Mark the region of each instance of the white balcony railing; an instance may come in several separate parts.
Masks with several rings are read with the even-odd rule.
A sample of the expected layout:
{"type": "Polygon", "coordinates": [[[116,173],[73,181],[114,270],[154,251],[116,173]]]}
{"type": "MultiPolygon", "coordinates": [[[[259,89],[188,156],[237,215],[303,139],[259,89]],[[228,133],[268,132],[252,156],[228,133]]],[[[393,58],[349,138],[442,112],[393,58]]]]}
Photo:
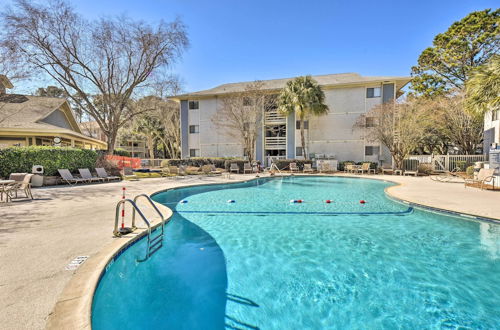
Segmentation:
{"type": "Polygon", "coordinates": [[[272,150],[282,149],[286,149],[286,137],[266,137],[265,140],[265,149],[272,150]]]}
{"type": "Polygon", "coordinates": [[[273,111],[267,111],[269,112],[265,112],[265,122],[266,124],[273,123],[285,123],[286,121],[286,117],[282,115],[277,112],[273,111]]]}

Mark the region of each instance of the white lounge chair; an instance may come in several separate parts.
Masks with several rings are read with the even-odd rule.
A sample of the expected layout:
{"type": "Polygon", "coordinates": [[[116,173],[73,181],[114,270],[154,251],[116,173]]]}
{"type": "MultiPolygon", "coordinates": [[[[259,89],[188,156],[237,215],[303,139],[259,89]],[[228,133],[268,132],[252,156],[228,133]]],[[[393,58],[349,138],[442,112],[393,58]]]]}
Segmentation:
{"type": "Polygon", "coordinates": [[[237,163],[231,163],[230,166],[230,173],[234,172],[239,173],[239,167],[237,163]]]}
{"type": "Polygon", "coordinates": [[[299,167],[298,169],[297,163],[294,162],[289,164],[289,168],[292,173],[295,172],[299,172],[299,167]]]}
{"type": "Polygon", "coordinates": [[[465,179],[465,183],[464,188],[466,188],[468,183],[469,184],[479,184],[479,189],[483,189],[484,185],[487,184],[492,183],[494,189],[494,183],[495,178],[494,173],[495,173],[495,169],[488,169],[482,168],[477,175],[477,177],[470,179],[465,179]]]}
{"type": "Polygon", "coordinates": [[[245,175],[247,172],[247,171],[251,173],[253,172],[253,170],[250,163],[248,162],[249,163],[244,163],[244,166],[243,171],[245,175]]]}
{"type": "Polygon", "coordinates": [[[313,164],[304,164],[303,171],[304,173],[308,172],[312,173],[313,172],[312,165],[313,164]]]}

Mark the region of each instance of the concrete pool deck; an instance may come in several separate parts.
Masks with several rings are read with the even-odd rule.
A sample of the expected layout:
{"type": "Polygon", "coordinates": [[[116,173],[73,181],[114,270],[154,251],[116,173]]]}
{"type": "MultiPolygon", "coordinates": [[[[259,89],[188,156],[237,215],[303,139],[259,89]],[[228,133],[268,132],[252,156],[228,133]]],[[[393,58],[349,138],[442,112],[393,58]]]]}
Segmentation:
{"type": "MultiPolygon", "coordinates": [[[[68,187],[63,186],[34,189],[35,201],[20,200],[8,205],[0,204],[0,261],[2,265],[0,277],[0,323],[3,329],[43,329],[49,316],[67,283],[78,275],[78,271],[68,271],[64,268],[75,256],[91,256],[86,263],[92,262],[94,256],[117,240],[112,235],[115,204],[120,199],[122,186],[127,187],[127,196],[134,196],[140,193],[150,194],[160,190],[186,185],[231,182],[250,179],[255,175],[238,175],[229,179],[222,177],[202,177],[143,179],[139,181],[132,181],[68,187]]],[[[377,178],[396,182],[402,184],[389,189],[388,193],[397,198],[424,205],[492,218],[500,218],[500,193],[472,188],[464,189],[463,184],[433,182],[429,177],[407,177],[397,176],[367,175],[355,177],[377,178]]]]}

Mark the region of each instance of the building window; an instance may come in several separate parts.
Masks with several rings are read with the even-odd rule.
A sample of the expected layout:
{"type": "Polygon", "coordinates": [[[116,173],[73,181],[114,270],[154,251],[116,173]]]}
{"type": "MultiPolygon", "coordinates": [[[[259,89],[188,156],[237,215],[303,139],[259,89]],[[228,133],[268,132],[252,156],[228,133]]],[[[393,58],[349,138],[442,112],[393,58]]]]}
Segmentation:
{"type": "Polygon", "coordinates": [[[199,101],[189,101],[189,110],[198,110],[199,108],[199,101]]]}
{"type": "Polygon", "coordinates": [[[373,98],[380,97],[381,95],[381,88],[379,87],[376,87],[372,88],[367,88],[366,91],[366,97],[369,98],[373,98]]]}
{"type": "Polygon", "coordinates": [[[199,133],[199,125],[190,125],[189,128],[189,133],[193,134],[194,133],[199,133]]]}
{"type": "Polygon", "coordinates": [[[302,147],[296,147],[296,155],[294,156],[299,157],[303,156],[302,147]]]}
{"type": "Polygon", "coordinates": [[[365,156],[375,156],[379,155],[380,146],[365,146],[365,156]]]}
{"type": "Polygon", "coordinates": [[[374,127],[376,126],[376,121],[374,117],[366,117],[366,121],[365,124],[367,128],[374,127]]]}
{"type": "Polygon", "coordinates": [[[494,110],[496,111],[492,111],[492,121],[496,121],[499,120],[499,116],[500,110],[494,110]]]}
{"type": "MultiPolygon", "coordinates": [[[[308,121],[304,121],[304,129],[309,129],[309,125],[308,121]]],[[[300,121],[296,121],[296,129],[300,129],[300,121]]]]}
{"type": "Polygon", "coordinates": [[[199,157],[200,155],[200,150],[198,149],[189,149],[190,157],[199,157]]]}

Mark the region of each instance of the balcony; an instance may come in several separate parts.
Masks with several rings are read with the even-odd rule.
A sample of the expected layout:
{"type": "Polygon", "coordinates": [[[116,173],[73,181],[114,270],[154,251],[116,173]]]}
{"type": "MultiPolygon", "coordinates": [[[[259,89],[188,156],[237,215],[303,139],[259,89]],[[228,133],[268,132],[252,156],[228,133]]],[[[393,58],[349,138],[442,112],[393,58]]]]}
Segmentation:
{"type": "Polygon", "coordinates": [[[282,115],[275,111],[266,111],[265,114],[265,124],[282,124],[286,123],[286,117],[282,115]]]}
{"type": "Polygon", "coordinates": [[[265,137],[265,149],[268,150],[279,150],[286,149],[286,137],[265,137]]]}

